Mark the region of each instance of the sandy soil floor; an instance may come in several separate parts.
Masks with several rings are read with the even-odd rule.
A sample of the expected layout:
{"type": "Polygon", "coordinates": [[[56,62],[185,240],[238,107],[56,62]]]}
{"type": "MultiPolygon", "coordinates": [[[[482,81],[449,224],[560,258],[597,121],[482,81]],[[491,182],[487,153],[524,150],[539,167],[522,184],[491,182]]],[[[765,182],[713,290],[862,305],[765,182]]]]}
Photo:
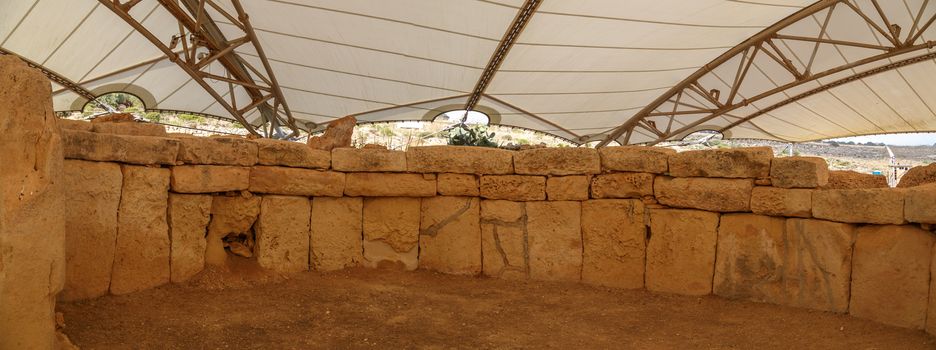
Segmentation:
{"type": "Polygon", "coordinates": [[[361,348],[384,349],[409,348],[536,348],[589,349],[603,348],[684,349],[935,349],[936,343],[923,332],[894,328],[842,315],[760,304],[725,300],[715,297],[688,297],[636,291],[608,290],[573,284],[507,281],[442,275],[429,272],[401,272],[357,269],[330,274],[305,273],[280,281],[235,288],[212,288],[204,283],[194,286],[168,286],[125,296],[112,296],[58,306],[65,317],[65,332],[82,349],[182,349],[253,348],[276,349],[319,348],[361,348]]]}

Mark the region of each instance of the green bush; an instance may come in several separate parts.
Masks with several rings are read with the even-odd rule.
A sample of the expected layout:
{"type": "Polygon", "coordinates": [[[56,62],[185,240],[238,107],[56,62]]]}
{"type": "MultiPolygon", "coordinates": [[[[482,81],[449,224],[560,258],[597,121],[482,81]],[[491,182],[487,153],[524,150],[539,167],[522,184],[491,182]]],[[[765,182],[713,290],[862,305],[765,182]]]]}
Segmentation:
{"type": "Polygon", "coordinates": [[[469,126],[461,125],[447,131],[447,143],[450,145],[477,146],[484,147],[498,147],[498,145],[493,141],[495,133],[487,131],[488,127],[483,125],[469,126]]]}
{"type": "Polygon", "coordinates": [[[146,120],[150,122],[157,123],[161,122],[161,113],[157,112],[148,112],[142,117],[146,120]]]}
{"type": "Polygon", "coordinates": [[[205,118],[201,116],[190,114],[183,114],[185,113],[177,115],[178,118],[184,121],[191,122],[199,123],[203,123],[205,122],[205,118]]]}

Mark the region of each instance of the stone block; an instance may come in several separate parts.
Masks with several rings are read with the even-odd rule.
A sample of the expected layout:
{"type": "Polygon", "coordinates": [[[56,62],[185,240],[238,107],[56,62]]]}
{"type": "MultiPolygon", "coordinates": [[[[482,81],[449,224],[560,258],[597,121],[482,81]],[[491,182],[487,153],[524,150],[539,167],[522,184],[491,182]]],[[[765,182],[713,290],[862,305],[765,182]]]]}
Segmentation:
{"type": "Polygon", "coordinates": [[[391,197],[431,197],[436,195],[436,176],[432,174],[377,173],[348,173],[346,185],[344,192],[346,196],[391,197]]]}
{"type": "Polygon", "coordinates": [[[364,261],[362,250],[363,232],[362,222],[363,218],[363,199],[356,197],[315,197],[312,201],[311,232],[310,252],[313,268],[317,271],[330,271],[357,266],[364,261]]]}
{"type": "Polygon", "coordinates": [[[751,212],[758,214],[776,216],[811,218],[813,189],[790,189],[762,186],[755,186],[752,191],[751,196],[751,212]]]}
{"type": "Polygon", "coordinates": [[[529,278],[529,256],[524,202],[514,202],[499,200],[481,200],[481,222],[483,270],[484,275],[490,277],[519,280],[529,278]]]}
{"type": "Polygon", "coordinates": [[[819,157],[800,157],[785,157],[775,158],[771,161],[770,170],[770,174],[772,186],[783,188],[815,188],[828,185],[829,175],[828,165],[824,159],[819,157]]]}
{"type": "Polygon", "coordinates": [[[650,228],[651,234],[647,244],[646,259],[646,288],[651,291],[690,295],[706,295],[711,293],[715,262],[717,233],[719,214],[705,211],[674,209],[650,209],[650,228]]]}
{"type": "Polygon", "coordinates": [[[268,195],[262,197],[260,213],[255,230],[256,238],[255,252],[258,264],[263,268],[284,273],[300,272],[309,270],[311,201],[305,197],[268,195]]]}
{"type": "Polygon", "coordinates": [[[149,123],[135,122],[100,122],[98,123],[91,123],[93,132],[136,136],[147,136],[166,137],[167,135],[165,128],[163,125],[149,123]]]}
{"type": "Polygon", "coordinates": [[[171,168],[171,174],[170,187],[173,192],[182,193],[207,193],[248,190],[250,182],[250,168],[246,167],[230,166],[188,165],[176,166],[171,168]]]}
{"type": "Polygon", "coordinates": [[[653,196],[654,175],[649,173],[610,173],[595,176],[592,181],[591,188],[591,194],[592,198],[600,199],[617,198],[641,198],[645,196],[653,196]]]}
{"type": "Polygon", "coordinates": [[[904,223],[904,191],[887,188],[884,189],[819,190],[813,192],[812,211],[814,217],[834,221],[850,223],[897,224],[904,223]]]}
{"type": "Polygon", "coordinates": [[[462,197],[441,196],[422,199],[421,208],[418,267],[449,274],[470,275],[480,274],[482,269],[482,248],[480,224],[480,200],[475,197],[462,197]]]}
{"type": "Polygon", "coordinates": [[[177,139],[179,140],[179,146],[178,161],[186,164],[251,166],[258,164],[258,144],[247,139],[236,137],[182,137],[177,139]]]}
{"type": "Polygon", "coordinates": [[[770,165],[773,158],[773,150],[769,147],[753,147],[747,148],[701,150],[685,151],[668,156],[669,174],[674,177],[711,177],[734,178],[764,178],[770,176],[770,165]]]}
{"type": "Polygon", "coordinates": [[[570,200],[587,200],[589,197],[589,180],[588,176],[580,175],[572,176],[560,176],[548,177],[546,185],[546,191],[548,200],[557,200],[561,201],[570,200]]]}
{"type": "Polygon", "coordinates": [[[205,263],[206,240],[207,230],[211,217],[212,197],[208,195],[178,194],[171,193],[169,197],[168,218],[170,241],[170,275],[172,283],[179,283],[184,282],[203,270],[205,263]]]}
{"type": "Polygon", "coordinates": [[[671,207],[700,209],[709,211],[726,212],[745,212],[750,210],[750,202],[753,183],[751,179],[683,178],[674,178],[659,176],[654,181],[654,190],[656,198],[660,203],[671,207]]]}
{"type": "Polygon", "coordinates": [[[286,167],[254,166],[250,172],[249,190],[252,192],[296,196],[317,196],[340,197],[345,189],[345,173],[286,167]]]}
{"type": "Polygon", "coordinates": [[[123,174],[123,182],[118,213],[118,231],[116,241],[116,249],[110,288],[112,294],[125,294],[152,288],[170,282],[170,249],[169,230],[167,218],[170,170],[162,168],[123,165],[121,169],[123,174]]]}
{"type": "Polygon", "coordinates": [[[120,202],[122,182],[122,173],[119,165],[114,163],[84,161],[80,160],[64,160],[64,197],[68,199],[69,209],[61,213],[65,219],[66,235],[65,254],[66,270],[65,286],[58,300],[68,301],[88,299],[106,295],[109,288],[114,259],[117,230],[118,207],[120,202]]]}
{"type": "Polygon", "coordinates": [[[476,197],[480,195],[478,176],[471,174],[440,173],[442,174],[438,174],[437,185],[438,194],[446,196],[474,196],[476,197]]]}
{"type": "Polygon", "coordinates": [[[156,137],[107,134],[70,130],[62,130],[62,140],[64,147],[64,158],[69,159],[79,159],[95,161],[107,161],[143,165],[161,164],[166,165],[175,165],[180,143],[176,139],[156,137]]]}
{"type": "Polygon", "coordinates": [[[211,217],[208,228],[208,233],[206,238],[205,263],[209,265],[222,267],[227,264],[228,254],[225,249],[223,239],[229,235],[236,236],[243,235],[253,237],[252,229],[260,213],[261,197],[252,195],[248,191],[236,196],[212,196],[211,217]]]}
{"type": "Polygon", "coordinates": [[[785,291],[783,304],[789,306],[836,312],[846,312],[848,308],[851,288],[853,255],[852,250],[856,237],[854,225],[811,219],[787,219],[786,224],[787,250],[786,255],[784,281],[785,291]]]}
{"type": "Polygon", "coordinates": [[[536,280],[577,282],[581,279],[583,247],[581,229],[581,202],[567,201],[540,201],[526,203],[529,262],[529,277],[536,280]]]}
{"type": "Polygon", "coordinates": [[[480,193],[481,197],[489,199],[499,199],[519,201],[523,201],[546,200],[546,195],[545,190],[546,184],[546,177],[538,176],[508,175],[487,175],[480,178],[480,193]]]}
{"type": "Polygon", "coordinates": [[[601,161],[597,150],[592,148],[578,147],[565,147],[561,148],[542,148],[519,151],[514,154],[514,168],[516,174],[533,175],[570,175],[597,174],[601,172],[601,161]]]}
{"type": "Polygon", "coordinates": [[[936,224],[936,184],[929,184],[915,187],[911,190],[906,190],[905,195],[904,216],[907,221],[917,223],[936,224]]]}
{"type": "Polygon", "coordinates": [[[257,146],[258,157],[257,158],[257,164],[261,165],[293,167],[325,170],[329,168],[331,164],[331,152],[324,150],[311,148],[304,144],[296,142],[263,138],[252,140],[257,146]]]}
{"type": "Polygon", "coordinates": [[[611,171],[635,172],[661,174],[668,172],[668,165],[667,160],[669,156],[676,153],[674,149],[659,147],[633,146],[621,146],[617,147],[603,147],[598,149],[601,159],[602,170],[611,171]]]}
{"type": "Polygon", "coordinates": [[[646,226],[644,222],[645,207],[640,200],[624,200],[608,199],[606,200],[591,200],[582,202],[582,212],[583,258],[582,279],[585,283],[615,288],[636,289],[644,287],[644,277],[646,246],[646,226]]]}
{"type": "Polygon", "coordinates": [[[825,189],[853,189],[876,188],[885,188],[889,187],[886,177],[882,175],[877,175],[861,173],[853,171],[829,171],[829,178],[828,183],[821,188],[825,189]]]}
{"type": "Polygon", "coordinates": [[[425,173],[455,173],[478,174],[512,174],[514,169],[512,156],[514,152],[495,148],[462,146],[425,146],[421,147],[409,147],[406,152],[406,163],[408,172],[425,173]]]}
{"type": "Polygon", "coordinates": [[[925,184],[936,183],[936,164],[930,164],[925,166],[920,166],[914,167],[907,171],[901,178],[897,186],[900,188],[920,186],[925,184]]]}
{"type": "Polygon", "coordinates": [[[364,259],[367,266],[376,267],[387,265],[401,265],[408,270],[413,270],[417,268],[417,263],[421,207],[419,198],[395,197],[382,197],[380,198],[365,198],[363,204],[364,259]]]}
{"type": "Polygon", "coordinates": [[[931,335],[936,335],[936,245],[934,245],[931,257],[930,274],[930,284],[928,304],[925,331],[931,335]]]}
{"type": "Polygon", "coordinates": [[[93,127],[92,123],[84,120],[74,120],[62,118],[57,118],[58,125],[61,130],[70,130],[91,132],[93,127]]]}
{"type": "Polygon", "coordinates": [[[406,153],[402,151],[394,151],[385,149],[373,148],[336,148],[332,150],[332,168],[337,171],[356,172],[403,172],[407,171],[406,160],[406,153]]]}
{"type": "Polygon", "coordinates": [[[933,234],[910,225],[898,226],[889,225],[885,226],[867,226],[859,228],[855,245],[851,288],[850,315],[900,327],[923,329],[926,318],[930,283],[930,271],[934,238],[933,234]]]}

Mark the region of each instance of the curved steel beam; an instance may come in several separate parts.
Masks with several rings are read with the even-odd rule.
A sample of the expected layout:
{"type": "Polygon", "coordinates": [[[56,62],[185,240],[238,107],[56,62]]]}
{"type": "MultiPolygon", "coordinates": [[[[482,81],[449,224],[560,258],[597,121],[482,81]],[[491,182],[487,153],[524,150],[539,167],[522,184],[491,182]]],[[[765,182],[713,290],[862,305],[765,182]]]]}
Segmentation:
{"type": "MultiPolygon", "coordinates": [[[[936,47],[936,42],[922,40],[922,35],[933,23],[936,13],[930,19],[922,16],[927,9],[925,4],[914,17],[910,30],[902,35],[900,26],[891,21],[879,5],[877,0],[821,0],[776,23],[731,49],[697,71],[646,106],[609,134],[598,146],[604,146],[615,139],[627,145],[635,128],[640,127],[650,131],[658,137],[648,144],[656,144],[690,131],[702,124],[763,99],[824,77],[870,64],[936,47]],[[884,38],[883,43],[870,43],[831,37],[829,29],[833,11],[852,11],[880,36],[884,38]],[[788,73],[785,82],[774,88],[767,88],[745,91],[746,98],[737,100],[741,86],[755,61],[772,63],[788,73]],[[870,51],[863,57],[814,73],[814,63],[821,46],[837,48],[841,46],[858,47],[870,51]],[[713,72],[736,58],[738,66],[729,68],[735,73],[731,81],[724,83],[730,87],[726,94],[716,89],[707,89],[701,82],[702,78],[719,79],[713,72]],[[820,25],[816,36],[796,36],[781,34],[781,31],[801,21],[813,19],[820,25]],[[810,48],[800,56],[809,58],[804,62],[799,60],[800,55],[790,56],[778,46],[789,42],[809,43],[810,48]],[[660,130],[649,117],[668,118],[666,130],[660,130]],[[866,13],[856,5],[856,1],[865,1],[877,11],[866,13]],[[672,130],[673,121],[684,118],[693,118],[676,130],[672,130]],[[703,106],[688,107],[682,102],[689,96],[703,106]],[[885,28],[879,26],[878,21],[886,23],[885,28]]],[[[836,86],[873,74],[902,66],[892,63],[878,67],[873,67],[865,72],[855,72],[847,77],[838,80],[836,86]]],[[[820,87],[809,92],[792,97],[766,108],[767,112],[832,87],[820,87]]],[[[724,131],[748,121],[766,112],[755,113],[731,123],[724,131]]],[[[905,65],[914,63],[924,55],[900,61],[905,65]]]]}

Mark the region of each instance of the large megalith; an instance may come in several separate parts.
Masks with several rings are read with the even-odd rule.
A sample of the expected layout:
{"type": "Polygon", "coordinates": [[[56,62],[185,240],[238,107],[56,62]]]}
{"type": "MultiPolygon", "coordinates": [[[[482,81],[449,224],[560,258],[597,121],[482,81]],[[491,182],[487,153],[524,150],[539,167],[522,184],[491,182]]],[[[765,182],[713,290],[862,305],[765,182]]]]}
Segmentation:
{"type": "Polygon", "coordinates": [[[56,344],[54,308],[56,295],[64,285],[65,229],[62,182],[63,153],[59,131],[52,109],[50,83],[40,71],[31,68],[13,56],[0,56],[0,152],[0,349],[52,349],[56,344]]]}

